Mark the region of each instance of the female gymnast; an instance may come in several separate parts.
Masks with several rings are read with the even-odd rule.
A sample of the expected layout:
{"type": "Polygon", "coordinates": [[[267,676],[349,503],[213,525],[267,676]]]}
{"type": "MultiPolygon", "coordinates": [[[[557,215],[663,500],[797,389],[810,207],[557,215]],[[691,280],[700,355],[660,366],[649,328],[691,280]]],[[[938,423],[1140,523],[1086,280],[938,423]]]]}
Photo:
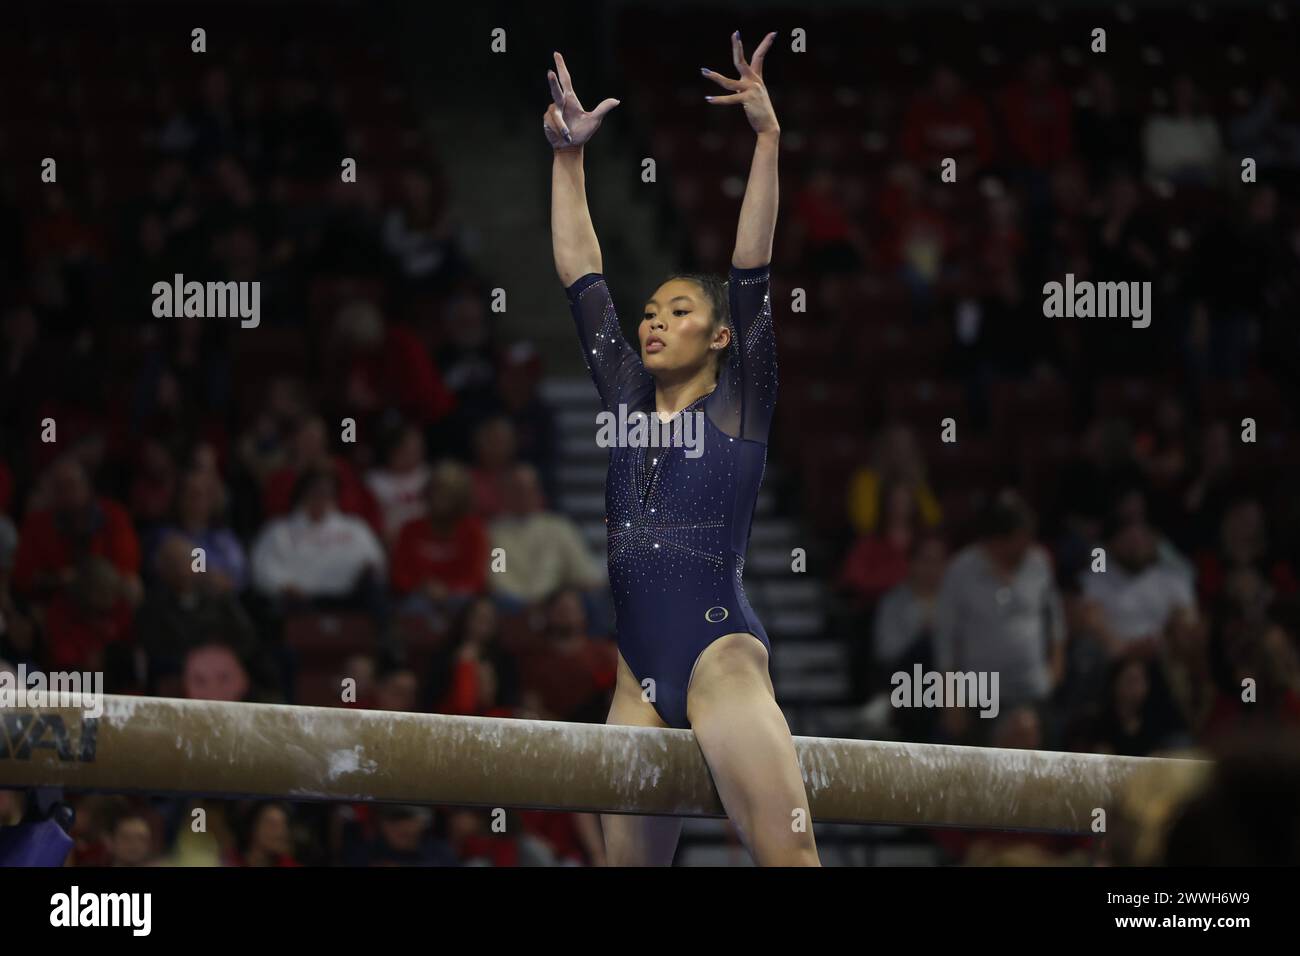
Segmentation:
{"type": "MultiPolygon", "coordinates": [[[[581,106],[560,53],[548,77],[553,99],[543,119],[553,152],[552,225],[555,264],[569,301],[589,369],[606,412],[656,414],[662,423],[688,413],[703,421],[703,454],[678,446],[611,447],[606,482],[606,514],[610,581],[615,601],[620,659],[609,724],[693,729],[729,818],[759,865],[819,865],[806,794],[789,726],[776,702],[769,671],[769,639],[743,593],[742,572],[778,385],[768,277],[778,202],[777,162],[780,128],[762,78],[763,60],[776,34],[766,36],[747,63],[738,31],[730,39],[737,80],[703,68],[702,74],[731,93],[707,98],[713,104],[740,104],[757,138],[728,277],[672,275],[647,300],[638,331],[639,351],[624,337],[602,270],[602,257],[585,196],[584,148],[618,100],[606,99],[590,112],[581,106]]],[[[670,865],[680,836],[681,818],[601,815],[609,865],[670,865]]]]}

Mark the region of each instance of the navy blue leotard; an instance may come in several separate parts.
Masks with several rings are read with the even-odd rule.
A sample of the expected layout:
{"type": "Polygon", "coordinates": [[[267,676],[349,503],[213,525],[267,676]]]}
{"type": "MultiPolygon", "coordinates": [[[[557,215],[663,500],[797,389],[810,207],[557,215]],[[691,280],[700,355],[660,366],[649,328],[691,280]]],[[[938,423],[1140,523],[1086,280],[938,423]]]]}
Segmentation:
{"type": "MultiPolygon", "coordinates": [[[[654,680],[654,707],[670,727],[687,728],[686,697],[693,668],[701,652],[714,640],[736,631],[755,635],[770,650],[769,638],[746,598],[741,578],[777,393],[777,370],[769,286],[769,266],[730,270],[728,290],[732,338],[720,368],[717,387],[678,414],[703,411],[703,453],[692,459],[682,447],[611,447],[605,489],[609,576],[615,605],[618,647],[638,681],[654,680]]],[[[623,333],[603,274],[588,273],[566,289],[587,364],[605,410],[617,415],[621,403],[628,412],[655,413],[655,382],[623,333]]]]}

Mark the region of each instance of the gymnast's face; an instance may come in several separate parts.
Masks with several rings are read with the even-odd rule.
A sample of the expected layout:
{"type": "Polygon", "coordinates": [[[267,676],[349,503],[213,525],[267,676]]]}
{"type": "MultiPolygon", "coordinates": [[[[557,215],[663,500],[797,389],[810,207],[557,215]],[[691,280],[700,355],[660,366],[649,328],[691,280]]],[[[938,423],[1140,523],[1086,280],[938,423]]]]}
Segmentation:
{"type": "Polygon", "coordinates": [[[717,354],[729,343],[730,331],[724,324],[715,321],[710,303],[698,285],[686,279],[672,279],[659,287],[646,304],[638,331],[643,364],[652,374],[671,373],[690,374],[709,362],[710,355],[717,354]]]}

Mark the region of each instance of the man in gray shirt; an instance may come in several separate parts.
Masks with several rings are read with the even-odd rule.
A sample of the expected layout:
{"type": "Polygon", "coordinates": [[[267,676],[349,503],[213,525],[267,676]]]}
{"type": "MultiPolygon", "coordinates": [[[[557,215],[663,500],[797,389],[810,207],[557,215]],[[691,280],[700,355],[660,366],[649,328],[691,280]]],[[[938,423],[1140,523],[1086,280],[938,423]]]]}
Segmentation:
{"type": "MultiPolygon", "coordinates": [[[[1038,705],[1048,698],[1063,675],[1066,630],[1061,599],[1055,586],[1052,565],[1047,551],[1034,541],[1035,516],[1017,493],[1006,489],[997,496],[986,513],[982,538],[960,551],[950,563],[939,594],[935,635],[935,668],[941,673],[974,671],[999,674],[1000,711],[1006,714],[1021,704],[1038,705]]],[[[943,721],[950,734],[959,737],[970,724],[970,714],[960,708],[948,708],[943,721]]]]}

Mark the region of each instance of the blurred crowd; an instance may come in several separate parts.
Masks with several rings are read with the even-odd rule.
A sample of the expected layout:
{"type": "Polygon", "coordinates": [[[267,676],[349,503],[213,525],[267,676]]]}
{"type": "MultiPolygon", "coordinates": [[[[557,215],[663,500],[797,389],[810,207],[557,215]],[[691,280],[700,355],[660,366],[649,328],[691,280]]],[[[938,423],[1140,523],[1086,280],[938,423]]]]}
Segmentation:
{"type": "MultiPolygon", "coordinates": [[[[541,395],[542,358],[528,342],[504,341],[486,304],[491,284],[468,255],[449,210],[448,187],[385,49],[358,42],[348,51],[271,28],[223,67],[153,46],[123,48],[109,65],[85,37],[3,40],[12,69],[44,76],[56,61],[76,77],[0,106],[0,667],[103,671],[108,692],[603,722],[616,670],[604,568],[573,521],[558,511],[556,417],[541,395]],[[151,287],[174,277],[261,282],[262,323],[153,316],[151,287]],[[31,182],[51,144],[65,146],[57,184],[31,182]],[[354,154],[378,174],[340,183],[338,157],[354,154]]],[[[1293,416],[1300,377],[1300,114],[1288,83],[1269,73],[1239,98],[1219,90],[1206,72],[1170,75],[1159,89],[1117,84],[1105,69],[1059,78],[1055,58],[1035,54],[996,77],[937,64],[913,87],[867,86],[801,142],[811,90],[783,91],[783,209],[773,297],[793,284],[814,290],[815,316],[790,315],[781,332],[782,398],[773,451],[795,477],[780,507],[807,521],[831,559],[829,636],[852,647],[852,694],[865,734],[911,740],[1144,755],[1195,745],[1241,756],[1235,742],[1300,725],[1300,509],[1286,479],[1300,466],[1293,416]],[[1040,287],[1069,273],[1103,281],[1152,281],[1154,325],[1041,318],[1040,287]],[[888,706],[892,674],[922,669],[999,672],[1000,715],[888,706]],[[935,438],[945,416],[960,423],[952,450],[935,438]],[[1257,159],[1259,183],[1241,184],[1240,156],[1257,159]],[[935,175],[946,157],[956,158],[959,188],[935,175]],[[1244,415],[1259,418],[1260,441],[1242,441],[1244,415]]],[[[592,816],[512,812],[503,836],[486,812],[449,808],[91,797],[77,799],[77,865],[528,865],[600,863],[602,850],[592,816]]],[[[938,834],[951,860],[1068,861],[1087,854],[1091,841],[938,834]]],[[[690,177],[714,159],[689,148],[672,173],[699,265],[713,262],[710,224],[695,222],[690,177]]],[[[1249,760],[1182,828],[1186,847],[1222,822],[1217,804],[1259,777],[1249,760]]],[[[0,824],[22,814],[19,794],[0,791],[0,824]]],[[[656,138],[665,153],[700,136],[694,128],[656,138]]]]}
{"type": "MultiPolygon", "coordinates": [[[[288,24],[280,47],[273,16],[264,34],[211,65],[145,30],[115,64],[103,63],[95,35],[16,36],[5,42],[14,62],[68,60],[69,79],[4,107],[0,279],[0,668],[102,672],[105,692],[600,722],[617,672],[604,567],[571,519],[555,511],[556,416],[539,395],[543,359],[528,341],[504,341],[486,301],[491,284],[465,253],[439,164],[385,48],[362,38],[344,48],[288,24]],[[261,282],[261,324],[243,329],[238,319],[154,317],[152,285],[185,279],[261,282]],[[33,186],[28,150],[60,157],[57,182],[33,186]],[[340,157],[358,157],[363,173],[354,184],[340,181],[340,157]],[[79,158],[98,134],[114,149],[79,158]]],[[[507,835],[492,833],[487,812],[420,807],[315,806],[79,797],[74,863],[449,865],[598,863],[602,852],[593,819],[571,814],[511,813],[507,835]],[[207,810],[201,833],[193,825],[195,807],[207,810]]],[[[0,794],[0,823],[22,812],[18,793],[0,794]]]]}

